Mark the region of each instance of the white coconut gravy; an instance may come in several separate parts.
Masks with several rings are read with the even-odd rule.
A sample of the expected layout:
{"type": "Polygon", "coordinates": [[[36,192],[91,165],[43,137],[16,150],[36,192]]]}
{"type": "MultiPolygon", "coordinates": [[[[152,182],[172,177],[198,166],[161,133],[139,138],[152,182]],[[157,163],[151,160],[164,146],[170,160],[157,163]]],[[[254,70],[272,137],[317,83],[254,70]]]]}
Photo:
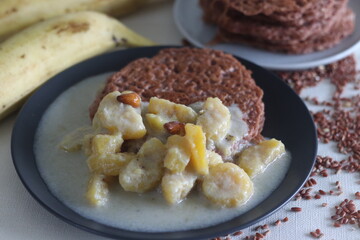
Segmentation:
{"type": "Polygon", "coordinates": [[[97,91],[101,87],[109,73],[87,79],[75,85],[59,96],[50,106],[44,115],[39,126],[36,136],[36,141],[34,146],[38,168],[44,180],[54,195],[69,207],[85,217],[104,224],[128,230],[155,232],[185,230],[210,226],[229,220],[253,208],[271,194],[274,189],[278,186],[286,174],[290,161],[290,155],[287,153],[270,165],[264,173],[257,176],[253,179],[255,189],[255,193],[246,204],[238,208],[219,208],[215,207],[199,193],[194,191],[180,204],[173,206],[169,206],[158,191],[147,193],[141,195],[123,191],[119,184],[110,187],[110,198],[105,207],[93,207],[88,204],[85,195],[90,174],[86,162],[86,157],[81,151],[68,153],[60,149],[58,145],[66,134],[79,127],[90,125],[88,107],[95,97],[97,91]]]}

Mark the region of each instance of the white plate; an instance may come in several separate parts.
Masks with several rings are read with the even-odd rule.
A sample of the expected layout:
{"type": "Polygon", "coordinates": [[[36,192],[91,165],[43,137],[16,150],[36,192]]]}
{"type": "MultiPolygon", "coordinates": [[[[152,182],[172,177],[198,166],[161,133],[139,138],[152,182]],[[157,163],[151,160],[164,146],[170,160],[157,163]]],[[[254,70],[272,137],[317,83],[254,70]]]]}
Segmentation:
{"type": "MultiPolygon", "coordinates": [[[[264,67],[269,69],[284,70],[293,70],[309,68],[333,62],[343,58],[353,53],[360,44],[360,0],[350,0],[349,5],[358,16],[356,19],[356,23],[355,32],[350,36],[341,41],[341,43],[330,49],[314,53],[299,55],[293,55],[276,53],[254,48],[248,46],[237,44],[218,44],[210,47],[215,49],[222,50],[246,59],[264,67]]],[[[216,31],[216,27],[211,25],[205,24],[202,19],[202,9],[200,8],[198,0],[177,0],[174,5],[174,16],[175,22],[180,31],[188,41],[198,47],[203,47],[214,38],[216,31]]]]}

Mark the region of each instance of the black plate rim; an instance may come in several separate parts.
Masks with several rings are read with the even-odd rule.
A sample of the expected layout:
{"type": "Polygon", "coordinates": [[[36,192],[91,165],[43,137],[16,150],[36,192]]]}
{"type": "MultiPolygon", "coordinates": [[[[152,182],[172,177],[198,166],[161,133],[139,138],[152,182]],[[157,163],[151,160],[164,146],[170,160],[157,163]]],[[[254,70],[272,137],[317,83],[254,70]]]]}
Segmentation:
{"type": "MultiPolygon", "coordinates": [[[[289,93],[297,98],[298,104],[304,108],[307,115],[306,118],[311,121],[311,129],[308,130],[311,137],[312,145],[311,154],[312,164],[306,166],[306,177],[293,186],[292,191],[279,202],[276,207],[267,211],[250,221],[240,226],[226,226],[227,223],[234,221],[234,219],[228,221],[217,225],[200,229],[196,229],[184,231],[168,232],[161,232],[149,233],[129,231],[103,225],[106,229],[113,230],[105,232],[90,226],[85,226],[65,216],[52,208],[37,195],[25,176],[24,170],[18,161],[18,152],[17,143],[22,140],[20,138],[23,128],[22,123],[27,119],[27,115],[30,107],[35,104],[34,100],[40,93],[53,84],[54,79],[71,70],[71,69],[80,68],[91,62],[100,61],[107,58],[111,58],[124,51],[129,52],[145,51],[156,52],[163,48],[178,47],[182,46],[167,46],[145,47],[119,50],[101,55],[82,62],[58,74],[47,82],[34,93],[27,101],[20,111],[18,115],[12,132],[11,145],[11,154],[13,159],[13,163],[17,173],[22,183],[34,199],[42,206],[51,213],[60,219],[74,226],[84,230],[101,236],[120,239],[199,239],[207,239],[213,237],[225,235],[250,226],[266,218],[277,211],[290,201],[293,196],[299,191],[309,176],[314,164],[317,151],[317,135],[315,126],[312,117],[303,101],[298,97],[296,93],[278,77],[272,73],[251,62],[236,56],[235,57],[247,67],[251,66],[253,73],[260,72],[264,72],[274,80],[281,84],[289,93]]],[[[47,107],[52,103],[46,103],[46,109],[47,107]]],[[[80,215],[71,210],[75,215],[80,215]]],[[[266,199],[258,205],[260,205],[268,199],[266,199]]],[[[79,80],[72,84],[80,82],[79,80]]],[[[95,222],[95,224],[100,224],[95,222]]]]}

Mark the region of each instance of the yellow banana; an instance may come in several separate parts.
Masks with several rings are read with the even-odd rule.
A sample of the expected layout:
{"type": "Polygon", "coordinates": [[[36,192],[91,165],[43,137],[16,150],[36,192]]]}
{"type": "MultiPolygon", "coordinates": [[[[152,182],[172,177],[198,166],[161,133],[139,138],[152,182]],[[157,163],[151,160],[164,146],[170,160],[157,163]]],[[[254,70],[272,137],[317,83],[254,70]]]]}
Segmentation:
{"type": "Polygon", "coordinates": [[[153,42],[137,34],[129,29],[118,21],[100,13],[94,12],[76,12],[56,17],[34,25],[22,31],[0,44],[0,119],[4,117],[9,113],[17,108],[21,104],[22,100],[48,79],[67,68],[79,62],[91,57],[107,51],[118,46],[147,46],[154,45],[153,42]]]}
{"type": "Polygon", "coordinates": [[[40,21],[53,17],[73,12],[86,11],[96,11],[105,13],[114,16],[121,16],[130,13],[146,4],[150,0],[71,0],[0,0],[0,40],[4,39],[20,30],[40,21]]]}

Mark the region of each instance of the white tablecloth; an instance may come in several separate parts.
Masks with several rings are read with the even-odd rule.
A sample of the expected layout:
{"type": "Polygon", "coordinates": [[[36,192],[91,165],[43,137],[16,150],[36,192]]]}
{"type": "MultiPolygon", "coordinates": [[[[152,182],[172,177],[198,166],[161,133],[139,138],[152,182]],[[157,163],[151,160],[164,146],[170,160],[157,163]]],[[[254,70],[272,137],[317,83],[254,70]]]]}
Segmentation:
{"type": "MultiPolygon", "coordinates": [[[[42,208],[30,195],[22,185],[14,169],[10,152],[11,131],[14,124],[16,115],[14,114],[0,122],[0,239],[84,239],[105,239],[83,231],[63,222],[42,208]]],[[[343,198],[354,199],[354,192],[360,191],[359,174],[352,174],[343,173],[336,175],[331,175],[327,178],[316,177],[318,185],[314,186],[315,190],[323,189],[328,191],[335,188],[335,182],[340,180],[344,193],[341,197],[325,196],[319,200],[310,200],[292,201],[272,216],[256,225],[269,224],[271,232],[266,239],[290,240],[295,239],[311,239],[310,232],[318,228],[325,234],[322,239],[351,240],[360,240],[360,228],[353,225],[347,225],[340,228],[331,227],[333,223],[330,218],[334,213],[333,207],[339,204],[343,198]],[[282,219],[287,216],[290,220],[276,227],[272,225],[277,219],[282,219]],[[297,213],[289,211],[292,206],[301,207],[304,211],[297,213]],[[328,203],[327,207],[320,206],[324,202],[328,203]]],[[[168,1],[142,10],[130,16],[122,18],[123,22],[134,30],[162,45],[180,44],[182,37],[176,28],[172,16],[172,2],[168,1]]],[[[304,91],[304,95],[318,93],[324,94],[320,98],[330,96],[333,89],[329,83],[324,82],[314,89],[308,91],[304,91]]],[[[332,156],[337,160],[341,160],[340,155],[336,153],[334,145],[319,145],[319,154],[332,156]]],[[[253,227],[243,230],[244,234],[233,239],[240,239],[249,234],[254,234],[253,227]]],[[[355,200],[356,206],[360,209],[360,200],[355,200]]]]}

